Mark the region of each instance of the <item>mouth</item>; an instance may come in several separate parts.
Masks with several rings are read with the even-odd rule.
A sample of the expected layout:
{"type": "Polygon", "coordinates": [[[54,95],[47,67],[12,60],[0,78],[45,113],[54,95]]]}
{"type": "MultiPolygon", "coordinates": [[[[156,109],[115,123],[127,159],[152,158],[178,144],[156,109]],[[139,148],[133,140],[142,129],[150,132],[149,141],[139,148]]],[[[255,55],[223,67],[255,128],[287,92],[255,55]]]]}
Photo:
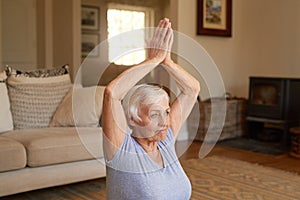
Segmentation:
{"type": "Polygon", "coordinates": [[[160,133],[163,133],[167,132],[167,128],[163,129],[161,129],[156,132],[160,133]]]}

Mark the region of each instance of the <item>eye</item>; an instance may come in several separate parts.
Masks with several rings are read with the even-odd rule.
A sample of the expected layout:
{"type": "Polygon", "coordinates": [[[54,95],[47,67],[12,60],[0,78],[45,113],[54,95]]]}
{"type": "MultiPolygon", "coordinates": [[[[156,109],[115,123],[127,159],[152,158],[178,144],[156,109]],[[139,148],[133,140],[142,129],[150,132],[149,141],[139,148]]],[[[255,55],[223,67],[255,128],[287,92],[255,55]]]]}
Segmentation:
{"type": "Polygon", "coordinates": [[[165,113],[166,117],[167,116],[170,114],[170,110],[166,110],[165,113]]]}
{"type": "Polygon", "coordinates": [[[154,112],[156,113],[151,113],[150,116],[151,118],[155,118],[159,117],[159,113],[158,113],[154,112]]]}

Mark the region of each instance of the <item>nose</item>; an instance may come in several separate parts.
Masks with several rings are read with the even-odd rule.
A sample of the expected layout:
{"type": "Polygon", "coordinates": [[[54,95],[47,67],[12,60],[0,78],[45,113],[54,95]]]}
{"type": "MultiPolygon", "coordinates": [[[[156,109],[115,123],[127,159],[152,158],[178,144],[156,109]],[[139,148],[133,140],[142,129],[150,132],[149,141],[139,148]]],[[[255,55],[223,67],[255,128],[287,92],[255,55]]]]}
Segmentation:
{"type": "Polygon", "coordinates": [[[159,117],[158,124],[159,126],[163,127],[167,125],[168,117],[164,115],[160,115],[159,117]]]}

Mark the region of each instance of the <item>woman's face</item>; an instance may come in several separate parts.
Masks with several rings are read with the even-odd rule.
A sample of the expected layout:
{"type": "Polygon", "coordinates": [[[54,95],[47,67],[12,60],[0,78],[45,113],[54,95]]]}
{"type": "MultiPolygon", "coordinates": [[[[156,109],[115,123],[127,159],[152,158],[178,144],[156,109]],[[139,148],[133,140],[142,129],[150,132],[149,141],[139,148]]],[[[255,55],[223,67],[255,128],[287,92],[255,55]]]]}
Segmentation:
{"type": "Polygon", "coordinates": [[[141,104],[139,108],[138,114],[142,121],[140,122],[134,122],[135,124],[135,136],[140,137],[147,138],[148,140],[155,141],[165,140],[167,133],[167,132],[169,125],[169,115],[170,111],[169,102],[167,99],[163,99],[159,102],[154,104],[146,105],[141,104]]]}

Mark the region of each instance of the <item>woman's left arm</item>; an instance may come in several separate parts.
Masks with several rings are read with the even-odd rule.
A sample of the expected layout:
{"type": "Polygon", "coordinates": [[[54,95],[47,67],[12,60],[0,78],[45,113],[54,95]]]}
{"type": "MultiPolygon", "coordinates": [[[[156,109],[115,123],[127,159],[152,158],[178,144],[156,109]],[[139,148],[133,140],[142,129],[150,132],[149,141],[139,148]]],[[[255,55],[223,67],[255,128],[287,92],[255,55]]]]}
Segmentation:
{"type": "Polygon", "coordinates": [[[171,106],[170,117],[170,125],[173,131],[175,138],[176,138],[179,132],[180,128],[189,115],[197,99],[198,95],[200,91],[200,85],[197,79],[196,79],[177,64],[172,61],[171,56],[171,49],[173,42],[173,31],[171,27],[168,28],[172,31],[171,39],[169,48],[166,56],[162,63],[161,63],[163,67],[175,81],[181,92],[171,106]]]}
{"type": "Polygon", "coordinates": [[[200,91],[200,85],[197,79],[192,76],[181,67],[170,59],[166,59],[162,64],[162,65],[170,75],[175,81],[181,92],[177,97],[175,101],[172,103],[170,111],[170,125],[173,131],[175,138],[176,138],[183,123],[189,115],[197,99],[198,95],[200,91]]]}

